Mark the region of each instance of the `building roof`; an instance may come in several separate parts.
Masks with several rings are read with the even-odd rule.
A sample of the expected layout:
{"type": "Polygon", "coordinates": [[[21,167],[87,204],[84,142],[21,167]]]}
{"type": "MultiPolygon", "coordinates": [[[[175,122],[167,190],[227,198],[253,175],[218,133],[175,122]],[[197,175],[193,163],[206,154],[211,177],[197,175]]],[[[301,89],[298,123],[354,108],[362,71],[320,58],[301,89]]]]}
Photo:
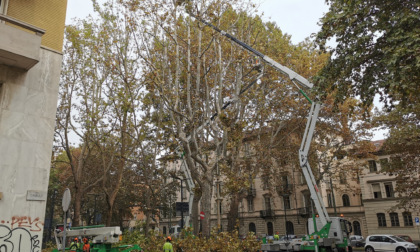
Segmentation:
{"type": "Polygon", "coordinates": [[[382,147],[386,140],[384,139],[381,140],[371,141],[374,146],[375,146],[375,150],[378,151],[379,151],[383,148],[382,147]]]}

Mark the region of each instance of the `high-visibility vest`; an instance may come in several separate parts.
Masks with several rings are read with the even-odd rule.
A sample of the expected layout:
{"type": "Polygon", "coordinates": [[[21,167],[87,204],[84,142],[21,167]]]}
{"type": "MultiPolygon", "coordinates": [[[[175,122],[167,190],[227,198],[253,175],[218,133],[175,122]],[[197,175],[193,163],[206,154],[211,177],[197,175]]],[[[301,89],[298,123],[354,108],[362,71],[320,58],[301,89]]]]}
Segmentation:
{"type": "Polygon", "coordinates": [[[85,244],[84,244],[83,248],[83,252],[90,252],[90,245],[91,244],[87,243],[85,244]]]}
{"type": "Polygon", "coordinates": [[[163,251],[166,252],[173,252],[173,247],[171,243],[169,242],[165,242],[164,246],[163,247],[163,251]]]}
{"type": "Polygon", "coordinates": [[[72,242],[70,245],[70,251],[77,251],[75,250],[80,248],[80,244],[77,242],[78,243],[72,242]]]}

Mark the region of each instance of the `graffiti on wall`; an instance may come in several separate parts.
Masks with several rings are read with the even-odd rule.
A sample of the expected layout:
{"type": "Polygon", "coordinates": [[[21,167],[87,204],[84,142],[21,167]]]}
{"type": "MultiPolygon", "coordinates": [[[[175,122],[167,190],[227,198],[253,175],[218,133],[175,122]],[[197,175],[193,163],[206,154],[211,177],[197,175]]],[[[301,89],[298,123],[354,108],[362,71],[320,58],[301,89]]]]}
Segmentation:
{"type": "Polygon", "coordinates": [[[23,216],[13,216],[11,221],[1,220],[0,223],[0,252],[41,252],[41,238],[39,234],[42,232],[42,228],[44,223],[37,218],[32,219],[31,217],[23,216]]]}

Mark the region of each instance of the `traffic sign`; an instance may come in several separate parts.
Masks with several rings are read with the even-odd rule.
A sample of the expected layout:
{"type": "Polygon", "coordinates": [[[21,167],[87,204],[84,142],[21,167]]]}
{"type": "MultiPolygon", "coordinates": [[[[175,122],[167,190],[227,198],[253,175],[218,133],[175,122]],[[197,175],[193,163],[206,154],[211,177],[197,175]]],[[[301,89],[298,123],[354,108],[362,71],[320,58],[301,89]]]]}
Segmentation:
{"type": "Polygon", "coordinates": [[[205,216],[205,214],[202,210],[200,213],[200,219],[203,220],[205,216]]]}
{"type": "Polygon", "coordinates": [[[67,187],[63,195],[62,202],[63,211],[66,212],[67,212],[68,209],[70,205],[71,199],[70,189],[68,188],[67,187]]]}
{"type": "Polygon", "coordinates": [[[419,217],[415,217],[415,222],[418,227],[420,224],[420,222],[419,217]]]}

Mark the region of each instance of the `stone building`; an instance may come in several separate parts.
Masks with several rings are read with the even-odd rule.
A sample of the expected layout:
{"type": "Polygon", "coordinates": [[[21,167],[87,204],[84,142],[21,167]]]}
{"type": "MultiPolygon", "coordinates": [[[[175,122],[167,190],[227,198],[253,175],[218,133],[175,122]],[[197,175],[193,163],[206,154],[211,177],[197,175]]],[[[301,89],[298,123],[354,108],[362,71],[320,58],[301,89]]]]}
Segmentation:
{"type": "MultiPolygon", "coordinates": [[[[287,191],[280,187],[272,188],[265,184],[265,179],[259,175],[251,182],[251,187],[247,189],[247,194],[242,200],[239,207],[239,234],[244,235],[250,232],[254,232],[259,236],[272,235],[277,232],[281,235],[290,234],[303,235],[308,233],[307,226],[307,219],[312,216],[312,209],[310,198],[310,194],[304,177],[301,171],[297,169],[289,168],[287,174],[280,179],[286,185],[287,191]]],[[[362,235],[366,236],[368,233],[364,207],[360,190],[360,180],[357,176],[353,179],[346,179],[339,176],[330,179],[326,177],[319,185],[324,203],[329,213],[330,217],[339,216],[343,216],[353,224],[354,228],[353,234],[362,235]]],[[[219,181],[215,181],[213,191],[212,208],[209,210],[201,209],[198,211],[211,215],[211,227],[217,227],[219,222],[222,230],[227,231],[227,213],[229,206],[228,200],[221,196],[223,191],[223,177],[219,181]]],[[[174,210],[161,216],[159,230],[165,234],[173,225],[179,225],[180,221],[179,213],[176,215],[174,210]]],[[[168,169],[174,169],[178,170],[181,163],[180,160],[170,164],[168,169]]],[[[189,197],[188,192],[184,186],[183,198],[182,201],[187,202],[189,197]]],[[[171,202],[181,202],[180,191],[177,191],[177,197],[171,202]]]]}
{"type": "MultiPolygon", "coordinates": [[[[323,200],[330,217],[341,216],[351,222],[353,229],[352,234],[366,236],[373,234],[401,234],[408,235],[414,240],[420,240],[420,223],[415,222],[420,218],[420,213],[418,209],[394,209],[402,195],[398,195],[394,190],[396,186],[396,176],[384,172],[383,167],[389,165],[390,156],[380,149],[385,140],[371,142],[376,148],[371,158],[358,160],[352,164],[356,169],[357,173],[327,177],[322,180],[319,186],[323,200]]],[[[287,182],[289,189],[287,195],[282,194],[282,190],[270,190],[264,185],[263,178],[258,176],[247,190],[247,194],[240,204],[239,211],[239,233],[243,235],[250,231],[260,236],[273,234],[278,232],[282,235],[289,234],[302,235],[307,233],[307,221],[312,213],[312,209],[309,198],[309,191],[301,171],[291,169],[286,177],[281,179],[287,182]]],[[[218,193],[223,191],[223,178],[214,183],[212,208],[209,212],[203,209],[198,210],[211,215],[211,227],[216,227],[220,220],[222,230],[226,232],[227,222],[228,201],[218,193]]],[[[159,230],[165,234],[170,227],[179,224],[180,216],[173,211],[160,216],[159,230]]],[[[181,162],[177,161],[170,164],[169,169],[179,169],[181,162]]],[[[188,202],[188,192],[184,186],[182,202],[188,202]]],[[[172,203],[181,201],[179,189],[175,198],[172,203]]]]}
{"type": "Polygon", "coordinates": [[[389,164],[389,160],[391,156],[382,151],[381,147],[384,141],[374,141],[373,143],[377,148],[376,159],[368,160],[368,166],[365,168],[361,177],[361,187],[365,212],[367,229],[369,230],[369,234],[392,234],[396,235],[401,234],[409,235],[414,240],[420,240],[419,224],[414,221],[420,217],[420,211],[417,209],[392,209],[398,204],[398,200],[405,196],[395,193],[396,183],[395,175],[388,174],[383,172],[383,168],[389,164]]]}
{"type": "Polygon", "coordinates": [[[50,165],[51,158],[62,56],[62,51],[67,0],[0,0],[0,172],[0,233],[5,234],[0,239],[0,247],[6,246],[6,251],[12,251],[14,247],[22,251],[40,251],[43,230],[50,165]]]}

